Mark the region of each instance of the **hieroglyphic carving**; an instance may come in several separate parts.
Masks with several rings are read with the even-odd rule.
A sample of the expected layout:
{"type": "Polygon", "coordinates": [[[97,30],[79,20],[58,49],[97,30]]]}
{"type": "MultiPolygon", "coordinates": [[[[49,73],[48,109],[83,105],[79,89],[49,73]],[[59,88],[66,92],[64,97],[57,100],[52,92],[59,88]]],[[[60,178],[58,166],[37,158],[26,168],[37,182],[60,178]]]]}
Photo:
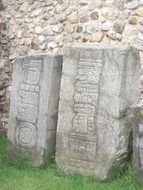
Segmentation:
{"type": "Polygon", "coordinates": [[[17,146],[21,146],[25,148],[33,148],[35,146],[36,142],[36,135],[37,131],[36,130],[36,126],[32,124],[24,122],[21,123],[21,124],[16,127],[16,133],[15,135],[16,139],[15,139],[17,146]]]}
{"type": "Polygon", "coordinates": [[[75,78],[75,88],[73,100],[74,100],[74,105],[73,110],[75,114],[75,115],[72,122],[72,127],[70,133],[70,142],[69,140],[70,146],[69,144],[70,150],[70,160],[69,165],[75,167],[94,169],[95,165],[94,160],[95,162],[96,152],[96,134],[95,121],[96,105],[98,101],[98,88],[100,76],[102,68],[102,61],[98,59],[96,60],[92,59],[90,54],[91,53],[87,51],[85,54],[81,53],[80,55],[80,59],[78,65],[77,75],[75,78]]]}
{"type": "Polygon", "coordinates": [[[70,148],[70,166],[82,168],[86,169],[86,168],[90,169],[94,169],[95,165],[96,147],[96,137],[88,138],[88,136],[80,134],[74,134],[74,133],[70,135],[70,148]]]}
{"type": "Polygon", "coordinates": [[[23,79],[19,86],[18,93],[20,99],[17,110],[17,115],[16,119],[18,124],[21,123],[15,129],[15,142],[17,146],[21,146],[24,148],[32,148],[36,143],[37,124],[38,112],[39,102],[40,84],[40,80],[42,69],[42,60],[38,59],[40,60],[29,60],[29,62],[25,62],[24,61],[22,70],[23,78],[23,79]]]}

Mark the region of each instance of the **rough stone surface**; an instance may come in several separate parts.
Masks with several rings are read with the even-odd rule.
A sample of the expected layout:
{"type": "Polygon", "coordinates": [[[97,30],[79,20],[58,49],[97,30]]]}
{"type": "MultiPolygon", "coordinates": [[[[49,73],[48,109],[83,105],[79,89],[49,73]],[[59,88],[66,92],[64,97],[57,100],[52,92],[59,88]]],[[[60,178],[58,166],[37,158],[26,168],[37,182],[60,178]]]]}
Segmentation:
{"type": "Polygon", "coordinates": [[[138,8],[139,4],[139,1],[138,0],[135,0],[131,1],[126,4],[126,8],[130,9],[134,9],[138,8]]]}
{"type": "Polygon", "coordinates": [[[88,0],[90,1],[67,0],[61,1],[53,0],[52,3],[48,0],[33,1],[33,3],[29,3],[29,0],[22,0],[18,2],[14,0],[3,0],[3,6],[4,8],[1,12],[1,17],[7,24],[9,30],[8,32],[10,45],[9,52],[10,59],[14,59],[18,56],[28,55],[32,53],[45,53],[54,52],[57,48],[59,53],[62,53],[64,48],[65,44],[70,43],[80,42],[85,43],[94,43],[90,39],[89,33],[94,36],[97,31],[103,30],[105,34],[101,41],[107,42],[111,44],[115,42],[121,44],[128,44],[128,38],[134,34],[130,29],[133,25],[137,24],[140,16],[142,16],[142,3],[138,0],[133,0],[129,1],[123,0],[88,0]],[[121,34],[121,40],[118,40],[118,38],[110,38],[110,35],[106,35],[107,32],[113,30],[116,32],[121,34]],[[62,44],[58,44],[56,41],[56,35],[63,35],[62,44]],[[82,30],[80,30],[80,34],[77,40],[77,35],[69,36],[77,31],[78,26],[82,26],[82,30]],[[46,38],[42,46],[39,36],[46,38]],[[130,33],[126,34],[127,31],[123,27],[129,27],[130,33]],[[52,49],[50,44],[48,46],[49,40],[52,41],[52,49]],[[83,40],[83,36],[87,35],[86,36],[86,40],[83,40]],[[53,42],[55,43],[53,46],[53,42]]]}
{"type": "MultiPolygon", "coordinates": [[[[139,22],[139,30],[138,35],[134,35],[131,39],[130,37],[130,44],[134,47],[136,47],[139,51],[140,49],[140,55],[142,55],[143,45],[143,18],[141,18],[139,22]]],[[[142,61],[142,56],[140,56],[140,57],[142,61]]]]}
{"type": "Polygon", "coordinates": [[[55,141],[57,121],[57,117],[59,96],[60,81],[62,65],[62,56],[58,55],[34,55],[36,56],[31,56],[19,58],[14,65],[13,79],[12,88],[12,92],[10,114],[8,133],[8,146],[9,160],[15,162],[19,159],[26,159],[31,166],[38,167],[45,165],[50,158],[53,153],[55,149],[55,141]]]}
{"type": "Polygon", "coordinates": [[[133,127],[133,138],[134,136],[133,141],[133,164],[134,172],[137,178],[142,182],[143,178],[143,101],[140,101],[139,105],[135,108],[136,121],[134,126],[133,127]]]}
{"type": "Polygon", "coordinates": [[[103,45],[93,46],[74,46],[65,48],[61,86],[57,133],[57,145],[56,160],[59,168],[68,174],[71,173],[78,173],[89,176],[93,176],[101,180],[105,180],[117,174],[117,169],[124,165],[128,155],[128,147],[132,118],[130,114],[131,109],[131,105],[135,103],[139,96],[139,54],[136,49],[126,46],[107,46],[103,45]]]}
{"type": "MultiPolygon", "coordinates": [[[[4,129],[3,130],[7,128],[8,120],[9,105],[10,93],[11,79],[11,71],[9,59],[9,49],[8,40],[7,25],[5,21],[5,19],[2,19],[0,16],[0,128],[4,129]]],[[[1,13],[3,9],[3,5],[1,0],[0,2],[0,11],[1,13]]]]}
{"type": "MultiPolygon", "coordinates": [[[[133,163],[134,173],[138,179],[142,182],[143,180],[143,66],[141,67],[140,76],[141,74],[140,81],[140,91],[141,95],[137,105],[134,107],[134,111],[135,121],[133,127],[133,163]]],[[[140,54],[141,59],[143,55],[143,54],[142,50],[140,53],[140,54]]],[[[141,61],[143,60],[142,58],[141,60],[141,61]]]]}

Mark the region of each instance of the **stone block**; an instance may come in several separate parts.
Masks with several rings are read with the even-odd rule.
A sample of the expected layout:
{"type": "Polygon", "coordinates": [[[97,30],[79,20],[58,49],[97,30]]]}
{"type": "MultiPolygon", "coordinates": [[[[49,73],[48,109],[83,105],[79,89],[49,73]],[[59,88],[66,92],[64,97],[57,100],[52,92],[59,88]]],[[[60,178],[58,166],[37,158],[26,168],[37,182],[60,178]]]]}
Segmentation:
{"type": "Polygon", "coordinates": [[[22,57],[17,59],[14,65],[13,70],[12,93],[10,111],[9,125],[8,132],[8,156],[10,161],[17,163],[17,161],[23,159],[27,161],[31,166],[35,167],[39,167],[44,166],[51,157],[55,151],[56,132],[59,97],[60,82],[62,69],[62,55],[50,55],[44,54],[42,55],[37,55],[22,57]]]}
{"type": "Polygon", "coordinates": [[[59,107],[57,133],[56,160],[58,167],[63,171],[68,174],[78,173],[82,175],[92,176],[101,180],[106,180],[116,175],[118,171],[118,169],[125,165],[128,155],[129,135],[130,137],[132,119],[131,112],[131,107],[137,100],[139,96],[139,54],[137,50],[128,46],[109,46],[105,45],[83,46],[76,45],[71,47],[67,47],[64,52],[64,59],[62,76],[59,107]]]}

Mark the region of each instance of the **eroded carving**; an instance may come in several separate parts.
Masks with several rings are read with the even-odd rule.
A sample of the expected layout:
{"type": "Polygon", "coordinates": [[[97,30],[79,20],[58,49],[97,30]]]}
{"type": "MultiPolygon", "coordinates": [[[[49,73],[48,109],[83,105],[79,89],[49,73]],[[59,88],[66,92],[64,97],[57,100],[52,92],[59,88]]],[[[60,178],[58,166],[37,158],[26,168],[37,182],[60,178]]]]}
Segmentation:
{"type": "Polygon", "coordinates": [[[102,61],[98,59],[97,60],[91,59],[91,53],[87,51],[88,52],[81,53],[78,65],[77,75],[75,78],[75,88],[73,100],[74,100],[74,105],[73,110],[75,114],[75,115],[72,122],[72,126],[70,134],[70,141],[69,139],[70,147],[70,160],[69,165],[73,167],[73,165],[78,167],[85,168],[90,167],[88,168],[93,169],[95,165],[94,160],[95,162],[96,152],[96,135],[95,118],[96,106],[98,99],[98,85],[101,72],[102,68],[102,61]],[[91,138],[92,136],[92,140],[88,140],[91,138]]]}
{"type": "Polygon", "coordinates": [[[15,137],[16,143],[18,146],[22,146],[26,148],[31,148],[35,145],[36,137],[36,129],[37,125],[39,101],[40,85],[40,80],[42,69],[42,60],[29,60],[29,62],[25,62],[24,61],[22,70],[23,78],[23,79],[19,86],[18,94],[20,98],[20,101],[18,105],[17,112],[17,120],[20,124],[21,125],[16,128],[15,137]],[[34,134],[32,137],[32,133],[34,134]]]}
{"type": "Polygon", "coordinates": [[[77,134],[71,133],[70,136],[70,147],[69,145],[70,151],[70,166],[81,168],[87,169],[86,168],[93,170],[95,166],[94,160],[95,162],[96,152],[96,139],[94,136],[93,139],[89,139],[87,135],[81,134],[77,134]]]}
{"type": "Polygon", "coordinates": [[[17,145],[18,146],[25,148],[33,148],[36,144],[36,136],[37,132],[36,130],[36,126],[32,124],[24,122],[23,122],[21,123],[19,124],[21,125],[17,125],[15,131],[15,142],[17,145]]]}

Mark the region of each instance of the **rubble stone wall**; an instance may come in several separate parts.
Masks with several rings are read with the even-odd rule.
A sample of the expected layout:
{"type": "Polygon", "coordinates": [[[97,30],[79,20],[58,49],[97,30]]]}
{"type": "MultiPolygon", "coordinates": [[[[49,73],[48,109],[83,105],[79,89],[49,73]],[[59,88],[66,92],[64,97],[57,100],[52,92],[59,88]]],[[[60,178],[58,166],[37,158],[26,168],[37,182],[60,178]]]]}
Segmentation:
{"type": "MultiPolygon", "coordinates": [[[[6,20],[1,16],[0,19],[0,128],[6,127],[8,122],[8,117],[9,107],[10,101],[9,103],[10,98],[11,84],[11,72],[9,58],[9,52],[8,37],[8,33],[6,20]]],[[[4,12],[4,8],[2,2],[3,1],[0,1],[0,12],[1,14],[3,10],[4,12]]]]}

